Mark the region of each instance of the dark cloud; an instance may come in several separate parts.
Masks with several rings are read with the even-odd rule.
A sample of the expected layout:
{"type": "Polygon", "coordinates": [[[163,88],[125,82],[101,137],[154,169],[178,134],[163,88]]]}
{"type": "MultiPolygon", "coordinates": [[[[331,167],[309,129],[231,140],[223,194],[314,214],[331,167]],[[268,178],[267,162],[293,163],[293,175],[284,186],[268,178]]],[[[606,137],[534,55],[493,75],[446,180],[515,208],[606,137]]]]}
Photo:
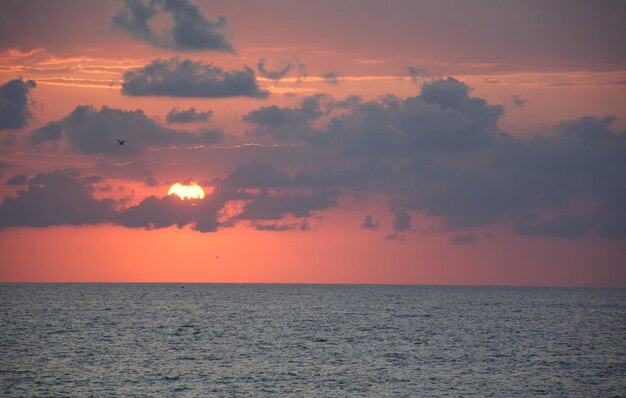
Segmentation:
{"type": "Polygon", "coordinates": [[[278,81],[288,74],[292,70],[294,69],[295,65],[288,61],[282,61],[275,70],[271,70],[266,67],[266,62],[267,62],[265,58],[261,58],[257,63],[257,69],[260,75],[269,79],[278,81]]]}
{"type": "Polygon", "coordinates": [[[220,16],[217,20],[211,20],[206,17],[198,5],[189,0],[126,0],[122,9],[110,18],[111,31],[123,31],[134,39],[145,42],[156,47],[184,51],[197,51],[210,50],[228,52],[234,52],[230,39],[231,33],[230,28],[225,17],[220,16]],[[173,24],[156,31],[151,22],[157,17],[163,14],[170,15],[173,24]]]}
{"type": "Polygon", "coordinates": [[[418,78],[425,77],[430,75],[430,72],[426,69],[414,66],[407,66],[406,68],[406,72],[413,82],[417,82],[418,78]]]}
{"type": "Polygon", "coordinates": [[[6,185],[11,186],[17,186],[22,185],[26,183],[29,177],[25,174],[18,174],[11,178],[6,181],[6,185]]]}
{"type": "Polygon", "coordinates": [[[392,213],[394,217],[392,224],[395,231],[406,231],[412,229],[411,218],[410,214],[401,207],[397,206],[392,203],[391,208],[392,213]]]}
{"type": "MultiPolygon", "coordinates": [[[[502,106],[488,104],[484,99],[470,96],[470,88],[452,77],[425,83],[419,96],[401,99],[393,96],[386,96],[374,101],[353,100],[339,106],[339,101],[330,102],[322,111],[303,112],[302,108],[266,107],[248,114],[245,120],[255,126],[255,133],[276,139],[308,143],[314,148],[328,148],[325,164],[338,166],[340,156],[344,164],[333,174],[343,176],[333,182],[335,188],[383,192],[397,198],[390,205],[395,231],[412,230],[410,212],[422,212],[440,218],[442,230],[469,229],[508,221],[517,233],[552,236],[575,237],[591,233],[614,239],[624,238],[626,210],[626,132],[612,130],[613,117],[587,117],[562,123],[551,130],[528,138],[519,138],[505,134],[498,129],[497,122],[503,114],[502,106]],[[525,215],[539,209],[550,209],[571,214],[575,218],[524,220],[525,215]],[[574,209],[578,203],[592,203],[599,208],[595,214],[581,214],[574,209]]],[[[331,178],[318,174],[306,181],[317,187],[331,178]]]]}
{"type": "Polygon", "coordinates": [[[554,219],[532,223],[525,223],[521,222],[513,225],[514,231],[519,234],[524,235],[549,237],[570,238],[568,239],[580,238],[591,229],[592,225],[591,221],[582,217],[570,216],[562,216],[554,219]]]}
{"type": "Polygon", "coordinates": [[[384,236],[384,239],[389,240],[394,240],[398,241],[403,242],[405,239],[403,235],[398,233],[399,232],[394,232],[384,236]]]}
{"type": "Polygon", "coordinates": [[[270,136],[276,139],[282,140],[289,139],[301,139],[306,135],[309,130],[310,123],[321,116],[325,113],[325,101],[328,98],[324,95],[321,94],[305,98],[297,108],[281,108],[273,105],[254,110],[243,116],[243,120],[248,123],[255,125],[254,133],[258,136],[270,136]]]}
{"type": "Polygon", "coordinates": [[[298,230],[302,231],[306,231],[310,229],[310,225],[306,219],[299,223],[272,223],[253,221],[250,225],[255,229],[261,231],[273,231],[278,232],[298,230]]]}
{"type": "Polygon", "coordinates": [[[25,126],[32,116],[29,107],[29,99],[31,90],[37,86],[34,80],[24,80],[20,78],[12,80],[0,86],[0,130],[11,129],[19,129],[25,126]]]}
{"type": "MultiPolygon", "coordinates": [[[[420,231],[418,213],[437,218],[436,230],[468,237],[466,232],[490,225],[510,225],[517,234],[573,238],[593,235],[608,239],[626,239],[626,136],[626,132],[613,129],[614,117],[587,117],[561,123],[550,130],[530,137],[517,137],[505,134],[497,126],[504,109],[471,95],[469,87],[455,79],[449,78],[425,83],[419,96],[405,98],[387,96],[367,101],[352,97],[344,101],[335,101],[323,96],[307,97],[295,108],[263,107],[244,116],[244,120],[252,125],[254,134],[278,141],[289,140],[299,144],[297,158],[274,158],[285,170],[263,161],[246,163],[210,183],[214,190],[201,201],[189,202],[153,197],[133,206],[118,209],[112,222],[132,227],[151,228],[188,225],[197,231],[210,232],[244,222],[279,229],[288,224],[293,230],[300,221],[284,221],[294,218],[306,220],[317,212],[337,206],[342,193],[382,194],[394,199],[389,202],[393,229],[386,239],[402,240],[402,231],[420,231]]],[[[114,140],[113,132],[135,129],[137,136],[128,141],[140,140],[145,129],[153,139],[163,134],[165,138],[150,145],[164,145],[183,141],[176,131],[164,129],[154,132],[153,122],[140,112],[110,111],[79,108],[61,122],[63,134],[73,149],[94,152],[101,144],[89,134],[100,134],[114,140]],[[105,118],[112,127],[102,130],[100,118],[105,118]],[[111,122],[131,118],[134,123],[111,122]]],[[[142,182],[152,175],[147,174],[136,177],[142,182]]],[[[376,225],[371,217],[363,225],[376,225]]]]}
{"type": "Polygon", "coordinates": [[[511,101],[514,106],[520,107],[524,107],[528,101],[527,99],[521,98],[521,97],[517,95],[513,95],[511,98],[511,101]]]}
{"type": "Polygon", "coordinates": [[[147,178],[146,179],[144,182],[145,185],[149,187],[155,187],[159,185],[159,183],[154,176],[151,176],[147,178]]]}
{"type": "Polygon", "coordinates": [[[251,221],[254,228],[265,230],[310,230],[308,219],[316,211],[332,208],[338,204],[339,192],[335,190],[297,187],[296,176],[292,177],[282,171],[262,162],[254,162],[241,166],[227,175],[212,182],[212,192],[202,199],[192,200],[182,200],[175,195],[162,197],[148,196],[135,205],[128,205],[128,198],[116,200],[111,198],[97,199],[96,195],[105,195],[111,191],[111,186],[99,176],[76,169],[66,169],[38,175],[29,179],[20,174],[10,179],[12,185],[26,185],[25,189],[18,190],[16,197],[7,196],[0,206],[0,228],[24,226],[39,227],[59,225],[93,225],[106,223],[133,228],[155,229],[175,226],[179,227],[190,226],[194,231],[211,232],[234,226],[239,222],[251,221]],[[241,203],[240,210],[232,213],[228,210],[230,203],[241,203]],[[279,181],[274,177],[263,180],[263,174],[281,176],[279,181]],[[292,222],[279,222],[288,216],[299,220],[292,222]],[[254,188],[267,185],[272,188],[254,188]]]}
{"type": "Polygon", "coordinates": [[[125,72],[121,90],[124,95],[135,96],[155,96],[201,98],[249,97],[258,98],[264,98],[270,95],[268,91],[260,89],[254,72],[251,68],[247,67],[240,71],[226,71],[219,67],[211,64],[205,64],[199,61],[183,60],[174,58],[167,60],[157,59],[142,68],[125,72]]]}
{"type": "Polygon", "coordinates": [[[337,205],[339,192],[331,190],[295,190],[282,188],[295,186],[293,178],[263,162],[254,162],[241,166],[222,179],[213,182],[213,192],[201,200],[182,201],[175,197],[158,198],[154,197],[147,198],[137,205],[128,208],[119,213],[118,222],[122,225],[129,227],[153,229],[174,226],[192,225],[192,229],[202,232],[213,232],[219,229],[232,226],[239,221],[252,221],[252,227],[262,230],[280,230],[295,229],[306,230],[310,228],[307,219],[314,211],[327,209],[337,205]],[[242,203],[240,212],[224,217],[223,212],[228,203],[234,201],[242,203]],[[268,223],[264,221],[281,220],[287,215],[305,219],[299,223],[268,223]],[[272,189],[261,189],[257,191],[249,191],[248,188],[256,188],[271,185],[272,189]]]}
{"type": "Polygon", "coordinates": [[[476,236],[472,233],[468,233],[470,234],[461,234],[452,236],[449,240],[450,245],[475,245],[477,241],[476,236]]]}
{"type": "Polygon", "coordinates": [[[490,105],[482,98],[470,97],[467,85],[452,78],[424,84],[420,96],[403,99],[389,95],[379,100],[365,102],[351,96],[345,101],[323,102],[324,96],[307,97],[299,108],[280,108],[275,106],[265,107],[244,116],[244,120],[257,126],[256,133],[260,135],[269,135],[278,140],[298,140],[340,149],[347,154],[359,156],[408,155],[421,152],[440,151],[464,151],[484,147],[497,136],[497,122],[504,112],[502,106],[490,105]],[[342,111],[321,128],[313,130],[309,122],[333,110],[342,111]]]}
{"type": "Polygon", "coordinates": [[[93,195],[94,189],[93,184],[99,182],[100,178],[94,175],[83,175],[78,169],[66,169],[43,174],[39,174],[27,181],[27,189],[19,190],[16,197],[6,196],[0,206],[0,228],[4,228],[16,226],[43,227],[57,225],[93,225],[112,221],[115,214],[115,202],[111,199],[96,200],[93,195]]]}
{"type": "Polygon", "coordinates": [[[203,122],[207,121],[211,117],[214,112],[210,110],[206,111],[201,111],[197,112],[193,106],[192,108],[185,110],[180,111],[176,108],[171,109],[168,113],[166,117],[167,123],[182,123],[203,122]]]}
{"type": "Polygon", "coordinates": [[[54,142],[58,141],[62,138],[64,125],[63,122],[54,121],[48,123],[42,127],[33,131],[30,135],[28,144],[31,146],[36,146],[46,142],[54,142]]]}
{"type": "Polygon", "coordinates": [[[0,161],[0,170],[3,169],[7,168],[11,165],[10,164],[3,161],[0,161]]]}
{"type": "Polygon", "coordinates": [[[361,228],[372,230],[375,230],[379,228],[379,220],[374,221],[372,215],[368,214],[361,225],[361,228]]]}
{"type": "Polygon", "coordinates": [[[331,208],[337,205],[339,196],[339,192],[332,190],[323,190],[304,193],[282,193],[274,194],[267,191],[263,191],[250,197],[243,207],[242,213],[236,219],[253,220],[278,220],[288,215],[292,215],[297,218],[310,217],[313,211],[331,208]]]}
{"type": "Polygon", "coordinates": [[[325,80],[328,83],[332,85],[336,85],[339,83],[339,79],[342,75],[338,72],[334,71],[330,71],[322,74],[322,76],[325,80]]]}
{"type": "Polygon", "coordinates": [[[7,134],[2,138],[0,140],[0,145],[6,146],[10,146],[15,145],[18,141],[18,140],[14,134],[9,134],[11,133],[7,134]]]}
{"type": "Polygon", "coordinates": [[[75,151],[85,153],[119,153],[140,151],[152,147],[166,147],[174,145],[211,144],[221,140],[224,136],[221,131],[182,132],[162,127],[144,114],[142,110],[128,111],[112,108],[104,107],[99,110],[90,106],[77,106],[75,110],[60,121],[51,122],[31,133],[29,144],[35,146],[49,141],[55,142],[65,137],[70,148],[75,151]],[[123,147],[118,145],[117,139],[127,140],[123,147]]]}

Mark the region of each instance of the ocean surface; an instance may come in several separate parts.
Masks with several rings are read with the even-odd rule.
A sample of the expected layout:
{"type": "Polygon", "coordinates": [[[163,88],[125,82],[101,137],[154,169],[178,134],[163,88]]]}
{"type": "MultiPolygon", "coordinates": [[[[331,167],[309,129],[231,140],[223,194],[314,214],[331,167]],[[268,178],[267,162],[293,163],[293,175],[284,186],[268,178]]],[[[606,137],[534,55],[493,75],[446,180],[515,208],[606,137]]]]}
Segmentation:
{"type": "Polygon", "coordinates": [[[13,397],[138,396],[260,397],[265,396],[366,397],[626,397],[626,289],[340,285],[137,284],[0,284],[0,395],[13,397]]]}

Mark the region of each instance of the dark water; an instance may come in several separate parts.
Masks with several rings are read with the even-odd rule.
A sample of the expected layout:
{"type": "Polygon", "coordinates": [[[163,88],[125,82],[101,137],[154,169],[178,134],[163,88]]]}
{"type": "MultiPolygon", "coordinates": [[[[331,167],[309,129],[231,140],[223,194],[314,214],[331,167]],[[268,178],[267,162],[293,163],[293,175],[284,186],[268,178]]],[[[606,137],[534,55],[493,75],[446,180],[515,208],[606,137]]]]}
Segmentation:
{"type": "Polygon", "coordinates": [[[0,289],[0,393],[6,396],[337,396],[607,397],[626,396],[626,290],[481,287],[371,286],[314,285],[200,285],[158,284],[1,284],[0,289]]]}

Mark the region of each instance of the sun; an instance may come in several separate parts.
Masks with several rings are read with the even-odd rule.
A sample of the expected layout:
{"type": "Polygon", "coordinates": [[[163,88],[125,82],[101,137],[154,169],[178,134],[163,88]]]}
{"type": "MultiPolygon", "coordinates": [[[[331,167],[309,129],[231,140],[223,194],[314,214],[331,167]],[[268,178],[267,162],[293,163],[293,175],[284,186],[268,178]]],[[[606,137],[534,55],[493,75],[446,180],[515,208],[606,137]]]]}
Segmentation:
{"type": "Polygon", "coordinates": [[[195,183],[191,183],[190,185],[184,185],[180,183],[175,183],[170,187],[168,191],[168,195],[177,195],[181,199],[200,199],[204,198],[205,194],[204,189],[195,183]]]}

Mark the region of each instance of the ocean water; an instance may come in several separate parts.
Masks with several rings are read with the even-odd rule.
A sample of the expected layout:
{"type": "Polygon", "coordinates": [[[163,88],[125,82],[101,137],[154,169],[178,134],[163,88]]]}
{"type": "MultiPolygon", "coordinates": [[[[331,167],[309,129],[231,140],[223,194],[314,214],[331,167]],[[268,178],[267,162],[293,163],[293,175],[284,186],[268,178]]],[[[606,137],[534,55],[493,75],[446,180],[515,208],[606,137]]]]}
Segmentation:
{"type": "Polygon", "coordinates": [[[54,396],[258,397],[263,396],[366,397],[626,397],[626,289],[333,285],[141,284],[0,284],[0,394],[13,397],[54,396]]]}

